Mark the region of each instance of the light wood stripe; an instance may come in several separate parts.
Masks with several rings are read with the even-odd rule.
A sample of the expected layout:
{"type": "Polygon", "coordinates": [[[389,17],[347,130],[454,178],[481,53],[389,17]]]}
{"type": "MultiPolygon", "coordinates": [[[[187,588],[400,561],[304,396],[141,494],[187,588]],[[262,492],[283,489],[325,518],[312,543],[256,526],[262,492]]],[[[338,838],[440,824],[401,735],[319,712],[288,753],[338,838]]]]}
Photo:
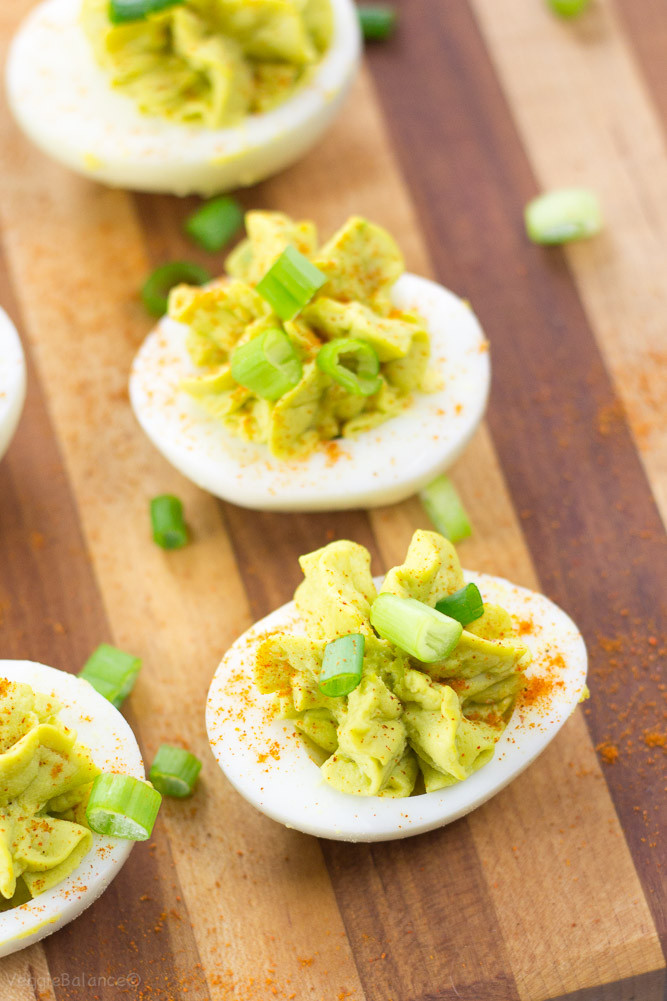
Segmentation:
{"type": "MultiPolygon", "coordinates": [[[[589,319],[624,406],[662,516],[667,521],[667,423],[665,419],[667,358],[664,317],[667,312],[667,150],[665,135],[611,0],[597,0],[580,19],[565,22],[551,14],[546,3],[512,0],[500,6],[493,0],[471,0],[508,98],[538,182],[545,189],[571,185],[588,186],[600,194],[607,225],[603,234],[594,240],[570,245],[565,251],[589,319]]],[[[615,434],[622,415],[613,411],[599,414],[601,433],[615,434]]]]}

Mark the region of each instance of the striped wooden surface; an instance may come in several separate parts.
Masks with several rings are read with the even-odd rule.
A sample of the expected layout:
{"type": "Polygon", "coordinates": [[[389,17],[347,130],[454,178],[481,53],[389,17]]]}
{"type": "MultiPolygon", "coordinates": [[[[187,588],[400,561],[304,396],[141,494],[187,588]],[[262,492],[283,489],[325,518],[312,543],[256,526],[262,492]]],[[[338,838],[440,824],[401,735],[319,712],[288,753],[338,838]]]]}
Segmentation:
{"type": "MultiPolygon", "coordinates": [[[[0,469],[0,657],[26,657],[76,671],[95,644],[108,639],[143,656],[145,667],[127,711],[148,759],[164,739],[182,738],[205,760],[202,786],[191,804],[166,804],[152,843],[137,846],[116,882],[85,916],[38,945],[0,962],[1,1001],[111,999],[236,1001],[455,1001],[660,1001],[664,990],[665,882],[658,836],[664,799],[664,688],[660,682],[667,495],[666,401],[667,231],[667,9],[660,0],[596,0],[581,22],[560,23],[535,0],[402,0],[400,34],[389,44],[375,48],[339,123],[316,151],[290,172],[241,195],[247,207],[271,207],[315,219],[326,233],[355,211],[386,224],[404,246],[410,269],[435,276],[471,300],[490,337],[495,379],[488,422],[452,472],[477,529],[460,549],[464,564],[543,589],[577,619],[590,646],[592,700],[572,718],[544,756],[500,796],[455,825],[419,838],[372,847],[325,843],[285,830],[253,811],[226,784],[208,751],[202,720],[207,686],[223,651],[250,622],[289,598],[298,579],[297,556],[337,535],[367,544],[377,573],[400,560],[413,529],[425,523],[416,501],[377,511],[314,516],[258,514],[218,503],[183,480],[155,453],[134,422],[125,392],[128,364],[149,327],[135,296],[141,278],[158,260],[193,254],[178,232],[191,203],[106,190],[73,177],[31,149],[2,112],[0,301],[16,320],[30,354],[30,395],[17,437],[0,469]],[[541,250],[527,243],[521,224],[524,201],[545,185],[590,183],[602,196],[609,226],[599,239],[562,250],[541,250]],[[184,499],[195,540],[184,551],[165,555],[147,538],[147,498],[172,489],[184,499]]],[[[30,0],[13,0],[0,9],[3,48],[30,0]]]]}

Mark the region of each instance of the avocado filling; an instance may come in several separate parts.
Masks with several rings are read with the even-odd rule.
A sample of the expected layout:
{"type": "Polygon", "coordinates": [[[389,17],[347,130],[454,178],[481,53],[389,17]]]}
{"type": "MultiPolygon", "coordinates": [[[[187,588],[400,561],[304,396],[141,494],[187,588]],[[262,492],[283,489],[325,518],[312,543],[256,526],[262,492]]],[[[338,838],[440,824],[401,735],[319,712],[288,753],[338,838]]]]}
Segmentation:
{"type": "Polygon", "coordinates": [[[403,258],[394,240],[383,228],[354,216],[321,247],[314,222],[296,222],[278,212],[252,211],[246,215],[247,236],[226,260],[227,275],[206,288],[181,286],[171,291],[168,315],[188,327],[186,346],[197,373],[180,384],[206,412],[223,423],[234,435],[265,444],[274,456],[285,459],[309,454],[323,442],[341,437],[350,438],[376,427],[409,407],[415,392],[433,390],[437,382],[428,368],[430,341],[425,321],[417,314],[395,308],[390,297],[391,288],[404,271],[403,258]],[[235,379],[234,352],[256,338],[274,336],[276,329],[283,332],[293,354],[296,377],[278,398],[266,398],[235,379]],[[316,267],[326,281],[293,319],[282,321],[256,288],[287,247],[292,247],[316,267]],[[335,340],[336,357],[323,361],[335,340]]]}
{"type": "Polygon", "coordinates": [[[109,0],[83,0],[82,24],[99,64],[110,75],[113,86],[134,100],[142,114],[163,117],[179,123],[214,129],[237,125],[246,115],[267,112],[280,104],[309,79],[330,44],[333,31],[333,15],[329,0],[187,0],[129,23],[113,24],[109,17],[109,0]]]}
{"type": "Polygon", "coordinates": [[[85,818],[85,808],[92,782],[99,772],[86,748],[77,743],[76,734],[56,718],[60,708],[56,700],[33,691],[29,685],[0,679],[0,910],[19,905],[51,888],[73,872],[92,846],[92,836],[85,818]]]}
{"type": "MultiPolygon", "coordinates": [[[[498,606],[485,603],[483,614],[464,628],[454,649],[440,662],[423,664],[377,634],[371,624],[371,609],[378,595],[370,571],[370,553],[362,546],[350,541],[337,541],[300,559],[305,578],[294,595],[306,635],[278,631],[265,637],[258,651],[254,677],[261,692],[276,692],[282,717],[293,720],[298,730],[323,753],[322,776],[334,788],[353,795],[399,797],[437,790],[466,779],[493,757],[495,745],[509,721],[530,657],[518,640],[510,615],[498,606]],[[318,684],[325,648],[334,638],[360,633],[365,639],[361,682],[348,696],[327,698],[318,684]]],[[[414,599],[433,608],[438,601],[465,586],[455,548],[438,533],[418,530],[414,535],[404,564],[389,571],[379,592],[414,599]]]]}

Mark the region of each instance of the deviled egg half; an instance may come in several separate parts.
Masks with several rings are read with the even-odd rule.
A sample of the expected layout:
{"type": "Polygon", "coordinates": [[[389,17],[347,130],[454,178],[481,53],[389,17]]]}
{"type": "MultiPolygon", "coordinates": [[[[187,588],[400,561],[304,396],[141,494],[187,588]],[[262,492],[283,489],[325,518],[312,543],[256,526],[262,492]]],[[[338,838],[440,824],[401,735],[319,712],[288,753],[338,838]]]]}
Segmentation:
{"type": "Polygon", "coordinates": [[[356,543],[340,540],[300,559],[305,578],[291,602],[257,623],[233,645],[216,671],[207,700],[207,728],[213,752],[227,778],[250,803],[273,819],[305,833],[336,840],[375,841],[404,838],[448,824],[487,801],[523,771],[553,739],[581,699],[586,697],[587,654],[581,635],[569,617],[546,597],[497,577],[461,570],[454,548],[435,532],[417,531],[403,565],[390,570],[384,579],[371,577],[369,553],[356,543]]]}
{"type": "Polygon", "coordinates": [[[74,170],[114,186],[157,192],[208,195],[257,182],[293,163],[317,142],[336,114],[356,73],[360,55],[360,32],[353,0],[253,0],[252,5],[235,0],[192,0],[154,5],[154,13],[142,14],[150,4],[116,0],[117,23],[113,23],[114,0],[45,0],[30,13],[12,42],[7,67],[7,93],[14,116],[29,138],[49,155],[74,170]]]}
{"type": "Polygon", "coordinates": [[[24,948],[62,927],[95,901],[117,874],[131,851],[133,841],[97,835],[78,822],[83,804],[80,792],[97,770],[144,779],[143,761],[134,735],[122,715],[85,680],[41,664],[28,661],[2,660],[0,664],[0,697],[3,701],[0,764],[3,796],[0,819],[0,957],[24,948]],[[47,787],[39,769],[51,763],[52,785],[47,787]]]}
{"type": "Polygon", "coordinates": [[[188,478],[215,495],[245,507],[294,511],[350,508],[395,503],[421,489],[458,457],[481,422],[491,381],[488,343],[469,305],[433,281],[406,273],[400,249],[384,229],[359,217],[353,217],[322,245],[312,222],[296,222],[278,212],[249,212],[246,217],[247,238],[228,256],[225,276],[202,289],[182,285],[171,290],[168,313],[147,338],[134,361],[130,381],[130,399],[141,426],[162,454],[188,478]]]}
{"type": "Polygon", "coordinates": [[[26,388],[26,375],[25,360],[20,339],[13,322],[0,307],[0,459],[4,455],[16,429],[24,403],[26,388]]]}

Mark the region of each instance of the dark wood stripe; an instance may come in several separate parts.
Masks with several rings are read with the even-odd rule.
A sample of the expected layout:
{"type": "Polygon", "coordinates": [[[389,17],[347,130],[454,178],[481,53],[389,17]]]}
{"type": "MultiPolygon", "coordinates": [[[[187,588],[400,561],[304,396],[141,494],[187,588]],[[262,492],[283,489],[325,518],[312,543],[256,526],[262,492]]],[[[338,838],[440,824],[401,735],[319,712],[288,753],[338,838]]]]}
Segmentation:
{"type": "MultiPolygon", "coordinates": [[[[34,659],[76,673],[94,647],[112,637],[80,527],[75,503],[47,409],[44,395],[29,355],[29,391],[20,427],[0,470],[0,659],[34,659]]],[[[116,1001],[120,997],[144,997],[159,1000],[185,996],[201,1001],[210,1001],[164,828],[158,823],[153,840],[136,846],[120,874],[104,894],[84,915],[43,941],[57,1001],[116,1001]],[[167,881],[159,874],[169,872],[167,881]]],[[[0,301],[22,330],[21,318],[4,260],[0,255],[0,301]]],[[[46,996],[45,985],[35,984],[40,996],[46,996]]]]}
{"type": "Polygon", "coordinates": [[[663,873],[656,844],[664,786],[664,753],[651,742],[663,726],[659,669],[665,534],[624,417],[561,251],[533,247],[523,234],[522,206],[536,192],[536,183],[469,5],[408,0],[402,4],[401,30],[392,44],[374,47],[369,56],[391,133],[441,280],[471,299],[491,339],[494,381],[489,417],[491,430],[544,590],[572,614],[582,629],[590,647],[592,700],[585,710],[593,738],[603,753],[605,775],[662,939],[667,933],[663,873]]]}

